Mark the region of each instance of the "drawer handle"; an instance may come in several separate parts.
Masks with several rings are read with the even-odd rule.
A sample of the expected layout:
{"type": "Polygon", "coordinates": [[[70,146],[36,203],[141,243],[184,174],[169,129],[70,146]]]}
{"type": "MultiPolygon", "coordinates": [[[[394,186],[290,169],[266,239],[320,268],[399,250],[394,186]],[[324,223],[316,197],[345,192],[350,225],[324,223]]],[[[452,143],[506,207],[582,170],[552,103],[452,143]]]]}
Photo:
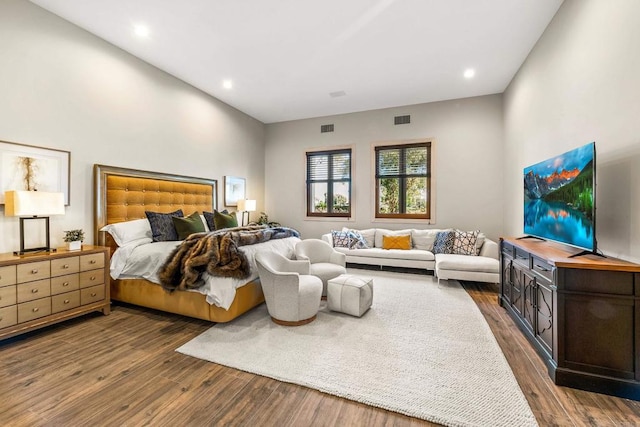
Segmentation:
{"type": "Polygon", "coordinates": [[[69,286],[69,282],[65,282],[61,285],[64,287],[65,287],[69,286]]]}
{"type": "Polygon", "coordinates": [[[95,276],[91,276],[90,279],[92,281],[96,279],[96,277],[95,276]]]}
{"type": "Polygon", "coordinates": [[[69,299],[65,299],[64,302],[64,304],[67,304],[71,301],[69,299]]]}
{"type": "Polygon", "coordinates": [[[546,272],[550,271],[549,269],[542,266],[538,264],[535,264],[535,268],[536,267],[542,271],[546,272]]]}
{"type": "Polygon", "coordinates": [[[36,307],[32,309],[33,312],[37,312],[40,310],[38,309],[40,308],[36,307]]]}
{"type": "Polygon", "coordinates": [[[97,262],[94,260],[90,260],[89,262],[90,264],[94,264],[97,262]]]}
{"type": "Polygon", "coordinates": [[[66,263],[64,266],[63,264],[63,269],[68,269],[69,267],[68,263],[67,265],[66,263]]]}
{"type": "Polygon", "coordinates": [[[31,293],[35,293],[34,294],[38,292],[38,289],[35,289],[35,288],[31,290],[31,293]]]}
{"type": "Polygon", "coordinates": [[[92,294],[91,292],[91,297],[96,297],[97,295],[97,293],[93,292],[92,294]]]}
{"type": "Polygon", "coordinates": [[[38,272],[38,270],[36,269],[34,269],[30,272],[33,274],[37,274],[38,272]]]}

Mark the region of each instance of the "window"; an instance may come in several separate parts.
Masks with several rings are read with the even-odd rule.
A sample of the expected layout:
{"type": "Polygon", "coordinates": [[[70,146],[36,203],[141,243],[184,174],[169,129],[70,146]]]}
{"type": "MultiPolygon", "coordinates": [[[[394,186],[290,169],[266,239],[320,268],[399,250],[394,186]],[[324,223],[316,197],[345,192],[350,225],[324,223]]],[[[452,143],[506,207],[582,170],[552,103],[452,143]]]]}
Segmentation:
{"type": "Polygon", "coordinates": [[[315,152],[307,152],[307,216],[330,217],[351,217],[351,148],[338,150],[315,152]]]}
{"type": "Polygon", "coordinates": [[[385,218],[430,219],[431,215],[430,207],[431,203],[431,142],[423,142],[421,143],[375,147],[376,199],[376,218],[385,218]]]}

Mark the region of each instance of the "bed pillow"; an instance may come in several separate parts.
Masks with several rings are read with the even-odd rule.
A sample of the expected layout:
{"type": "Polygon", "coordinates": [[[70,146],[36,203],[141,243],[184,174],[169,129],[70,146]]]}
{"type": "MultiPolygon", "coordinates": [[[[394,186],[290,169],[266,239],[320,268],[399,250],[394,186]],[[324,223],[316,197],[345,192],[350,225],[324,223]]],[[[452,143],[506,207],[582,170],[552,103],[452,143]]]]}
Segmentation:
{"type": "MultiPolygon", "coordinates": [[[[204,211],[203,214],[204,217],[208,228],[209,228],[209,231],[216,231],[214,217],[214,212],[210,212],[204,211]]],[[[228,214],[228,210],[224,209],[226,210],[221,211],[221,213],[228,214]]]]}
{"type": "Polygon", "coordinates": [[[455,233],[451,230],[445,230],[437,233],[434,243],[433,252],[435,254],[451,254],[453,250],[453,245],[455,237],[455,233]]]}
{"type": "Polygon", "coordinates": [[[214,209],[214,220],[215,230],[221,230],[219,229],[238,227],[237,217],[235,212],[228,213],[220,212],[214,209]]]}
{"type": "Polygon", "coordinates": [[[411,235],[398,235],[394,236],[388,235],[383,235],[382,238],[383,240],[382,249],[388,250],[390,249],[411,250],[411,235]]]}
{"type": "Polygon", "coordinates": [[[152,234],[152,238],[154,242],[165,241],[175,241],[179,240],[177,232],[172,220],[172,216],[184,217],[183,211],[180,209],[169,213],[162,213],[147,211],[145,213],[150,223],[152,234]]]}
{"type": "Polygon", "coordinates": [[[148,219],[139,219],[112,224],[108,224],[99,230],[107,232],[111,235],[118,246],[123,246],[133,241],[144,238],[152,239],[152,233],[150,224],[148,219]]]}
{"type": "Polygon", "coordinates": [[[205,232],[205,226],[198,212],[194,212],[194,213],[188,216],[183,218],[179,217],[171,217],[173,223],[177,232],[179,240],[184,240],[190,235],[194,233],[205,232]]]}
{"type": "Polygon", "coordinates": [[[478,237],[479,231],[474,231],[466,232],[459,230],[455,230],[455,234],[453,246],[453,253],[463,255],[471,255],[476,256],[476,242],[478,237]]]}

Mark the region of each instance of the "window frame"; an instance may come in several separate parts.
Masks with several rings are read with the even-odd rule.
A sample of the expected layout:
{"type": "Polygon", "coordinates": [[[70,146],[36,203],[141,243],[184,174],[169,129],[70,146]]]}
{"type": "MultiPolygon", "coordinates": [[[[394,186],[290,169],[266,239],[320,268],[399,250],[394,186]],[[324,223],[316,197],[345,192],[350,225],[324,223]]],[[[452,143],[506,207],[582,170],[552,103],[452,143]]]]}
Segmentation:
{"type": "MultiPolygon", "coordinates": [[[[432,140],[419,140],[415,141],[407,141],[390,143],[375,145],[373,152],[374,194],[374,220],[402,219],[403,220],[426,220],[433,224],[434,220],[434,189],[433,156],[434,146],[432,140]],[[398,178],[400,181],[400,189],[404,189],[399,193],[399,205],[403,211],[406,207],[406,182],[407,178],[417,178],[423,177],[426,178],[426,213],[422,214],[394,213],[380,213],[380,182],[381,178],[398,178]],[[379,152],[386,150],[401,150],[401,155],[404,159],[406,155],[406,148],[426,147],[427,151],[426,162],[426,174],[408,174],[404,171],[396,175],[387,175],[381,176],[379,172],[379,152]]],[[[403,164],[403,159],[401,159],[399,164],[403,164]]]]}
{"type": "Polygon", "coordinates": [[[305,152],[306,164],[305,162],[306,171],[305,175],[306,181],[306,216],[309,218],[351,218],[353,213],[353,148],[337,148],[334,149],[310,150],[305,152]],[[330,212],[333,208],[333,184],[348,182],[349,199],[348,197],[348,212],[330,212]],[[312,202],[311,189],[314,183],[327,183],[327,212],[312,212],[311,209],[312,202]],[[310,158],[316,156],[329,156],[327,176],[327,179],[311,179],[310,158]],[[349,156],[349,175],[348,179],[335,179],[332,177],[333,163],[333,156],[346,154],[349,156]]]}

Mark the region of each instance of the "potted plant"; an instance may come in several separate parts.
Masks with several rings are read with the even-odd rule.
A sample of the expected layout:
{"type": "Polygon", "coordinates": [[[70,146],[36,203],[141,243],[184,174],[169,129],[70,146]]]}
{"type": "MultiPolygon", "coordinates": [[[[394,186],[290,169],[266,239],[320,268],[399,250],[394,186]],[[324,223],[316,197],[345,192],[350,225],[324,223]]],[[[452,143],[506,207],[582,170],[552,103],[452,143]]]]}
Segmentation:
{"type": "Polygon", "coordinates": [[[78,229],[72,230],[65,231],[64,240],[66,242],[67,250],[80,250],[82,246],[82,243],[84,239],[84,233],[82,229],[78,229]]]}

